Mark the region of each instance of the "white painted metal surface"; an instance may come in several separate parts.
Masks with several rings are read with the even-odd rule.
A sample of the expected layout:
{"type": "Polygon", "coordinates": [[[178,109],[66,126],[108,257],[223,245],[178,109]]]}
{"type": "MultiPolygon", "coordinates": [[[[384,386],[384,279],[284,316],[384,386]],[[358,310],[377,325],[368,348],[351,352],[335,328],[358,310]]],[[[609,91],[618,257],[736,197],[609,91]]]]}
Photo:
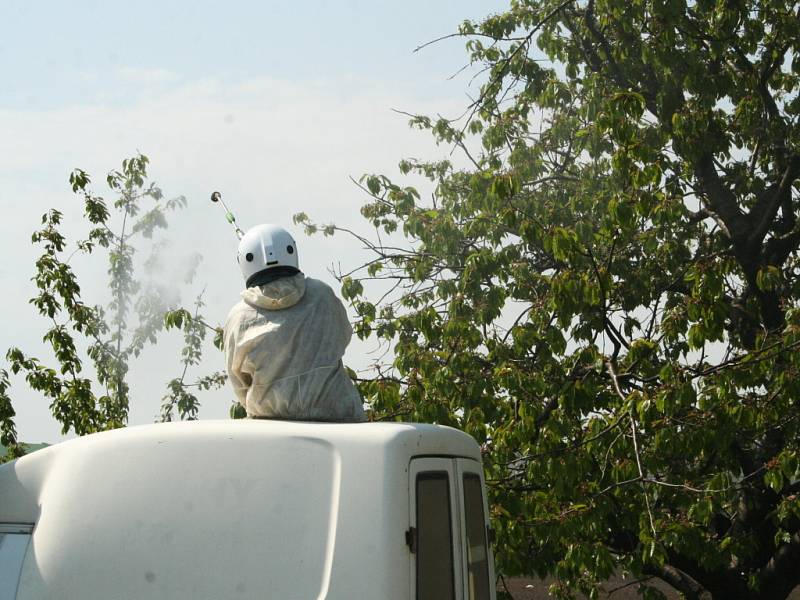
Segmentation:
{"type": "Polygon", "coordinates": [[[414,598],[409,573],[413,559],[404,537],[410,523],[409,466],[413,457],[440,456],[480,459],[478,446],[467,434],[445,427],[415,424],[333,424],[244,420],[236,421],[202,421],[134,427],[85,437],[52,446],[0,467],[0,524],[34,524],[19,581],[17,600],[72,599],[293,599],[414,598]]]}

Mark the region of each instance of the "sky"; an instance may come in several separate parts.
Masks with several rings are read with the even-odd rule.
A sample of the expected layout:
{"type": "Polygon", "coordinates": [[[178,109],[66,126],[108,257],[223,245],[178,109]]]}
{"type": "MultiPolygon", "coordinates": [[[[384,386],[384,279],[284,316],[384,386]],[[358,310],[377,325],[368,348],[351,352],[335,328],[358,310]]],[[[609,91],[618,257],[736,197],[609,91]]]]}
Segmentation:
{"type": "MultiPolygon", "coordinates": [[[[64,231],[70,240],[82,233],[81,203],[68,186],[69,173],[77,166],[92,175],[92,191],[112,201],[104,175],[138,151],[150,157],[150,174],[168,196],[186,195],[189,207],[172,216],[166,237],[170,244],[162,280],[171,282],[190,252],[201,252],[203,259],[193,284],[181,291],[184,305],[204,289],[205,317],[221,325],[243,286],[235,259],[237,240],[218,208],[208,200],[211,192],[219,189],[243,229],[265,221],[284,224],[297,238],[302,270],[339,288],[329,270],[356,266],[365,255],[352,240],[306,236],[290,223],[292,215],[302,210],[317,222],[331,222],[369,232],[358,210],[367,200],[349,179],[370,172],[395,176],[401,158],[442,158],[451,150],[435,146],[429,134],[409,129],[401,111],[457,117],[478,91],[469,69],[451,79],[468,61],[463,39],[448,39],[414,53],[417,46],[456,31],[459,22],[501,11],[508,3],[495,0],[311,1],[302,4],[269,0],[216,2],[192,0],[122,2],[79,0],[69,2],[4,0],[0,5],[0,209],[2,320],[0,351],[15,345],[33,356],[48,357],[41,339],[47,326],[28,301],[36,292],[31,280],[39,251],[29,240],[43,213],[54,207],[65,213],[64,231]]],[[[167,381],[179,375],[180,334],[171,333],[145,352],[132,368],[130,424],[150,423],[156,418],[167,381]]],[[[20,440],[53,442],[63,438],[45,399],[15,377],[11,389],[20,440]]],[[[75,260],[85,302],[108,302],[104,263],[96,258],[75,260]]],[[[230,388],[202,396],[201,418],[226,418],[232,396],[230,388]]],[[[359,370],[370,363],[374,346],[354,340],[344,360],[359,370]]],[[[224,367],[222,355],[209,346],[203,363],[189,374],[201,375],[224,367]]]]}

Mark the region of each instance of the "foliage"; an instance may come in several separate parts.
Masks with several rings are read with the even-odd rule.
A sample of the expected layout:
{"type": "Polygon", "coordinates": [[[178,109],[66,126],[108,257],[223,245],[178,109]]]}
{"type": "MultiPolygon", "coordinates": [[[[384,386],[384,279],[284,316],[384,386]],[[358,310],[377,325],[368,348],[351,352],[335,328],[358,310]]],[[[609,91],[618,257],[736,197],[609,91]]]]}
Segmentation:
{"type": "MultiPolygon", "coordinates": [[[[431,131],[438,142],[459,151],[467,168],[439,162],[402,161],[401,172],[429,179],[436,187],[431,201],[381,175],[365,176],[360,183],[370,199],[361,212],[379,232],[375,241],[359,236],[375,255],[363,268],[341,274],[342,292],[359,314],[356,333],[392,344],[393,356],[360,388],[378,416],[438,422],[467,430],[483,445],[501,573],[555,575],[559,596],[578,590],[595,597],[598,584],[615,571],[659,577],[690,598],[781,598],[800,582],[800,480],[798,452],[800,433],[800,274],[798,221],[800,16],[796,3],[773,1],[730,2],[667,0],[512,0],[509,11],[460,26],[472,61],[488,73],[478,97],[460,120],[414,116],[411,125],[431,131]]],[[[295,218],[311,231],[319,229],[302,213],[295,218]]],[[[654,598],[658,593],[644,584],[640,592],[654,598]]]]}
{"type": "MultiPolygon", "coordinates": [[[[32,242],[42,247],[42,254],[36,263],[35,282],[38,294],[29,301],[49,326],[42,340],[48,345],[55,363],[53,367],[15,347],[10,347],[6,357],[13,374],[23,373],[28,386],[51,400],[50,409],[65,433],[73,431],[78,435],[124,426],[128,416],[130,388],[127,378],[131,361],[138,357],[146,345],[155,343],[164,326],[164,313],[178,302],[174,284],[142,283],[137,279],[134,261],[143,239],[150,241],[156,231],[167,227],[166,213],[187,206],[183,196],[165,200],[162,190],[147,179],[148,157],[139,155],[122,162],[122,169],[110,172],[105,182],[117,198],[109,205],[102,197],[92,194],[89,174],[77,168],[70,176],[71,190],[82,197],[88,233],[71,247],[61,230],[63,212],[50,209],[42,218],[42,227],[32,235],[32,242]],[[112,297],[107,307],[87,304],[81,296],[81,288],[72,262],[75,257],[93,254],[99,247],[107,253],[108,288],[112,297]]],[[[0,442],[9,449],[6,459],[23,454],[17,440],[7,371],[0,371],[0,442]]],[[[157,270],[162,244],[152,243],[143,267],[149,271],[157,270]]],[[[191,282],[200,256],[195,254],[187,263],[184,283],[191,282]]],[[[196,402],[186,410],[182,417],[196,414],[196,402]]],[[[190,358],[193,364],[199,359],[199,349],[192,349],[190,358]]],[[[219,385],[218,378],[207,380],[207,387],[219,385]]]]}
{"type": "MultiPolygon", "coordinates": [[[[191,388],[202,390],[216,389],[222,387],[227,380],[227,373],[217,372],[197,378],[193,383],[186,383],[185,379],[189,367],[199,364],[202,357],[202,346],[208,329],[215,332],[214,345],[219,350],[223,350],[223,332],[221,328],[208,325],[199,312],[204,305],[201,293],[196,300],[193,314],[182,308],[167,312],[164,317],[165,329],[178,328],[184,332],[184,346],[182,350],[182,358],[183,370],[180,377],[173,379],[167,384],[168,392],[162,400],[161,422],[169,422],[173,420],[176,407],[180,420],[193,420],[197,418],[200,404],[196,394],[192,393],[191,388]]],[[[236,418],[232,411],[231,417],[236,418]]]]}
{"type": "Polygon", "coordinates": [[[8,395],[9,380],[7,370],[0,370],[0,456],[4,456],[9,459],[16,458],[24,454],[24,446],[18,442],[16,429],[14,421],[15,412],[8,395]]]}

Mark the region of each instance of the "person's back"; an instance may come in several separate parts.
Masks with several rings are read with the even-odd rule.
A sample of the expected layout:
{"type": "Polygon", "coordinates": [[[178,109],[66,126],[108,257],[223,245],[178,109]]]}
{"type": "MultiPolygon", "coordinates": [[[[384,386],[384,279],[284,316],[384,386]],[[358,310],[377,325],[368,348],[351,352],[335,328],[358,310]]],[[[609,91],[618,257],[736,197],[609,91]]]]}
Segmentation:
{"type": "Polygon", "coordinates": [[[295,241],[283,228],[263,224],[248,231],[240,242],[238,258],[247,285],[240,302],[232,308],[225,326],[225,350],[229,377],[239,401],[250,417],[259,418],[353,422],[365,420],[361,399],[342,364],[342,357],[353,333],[344,307],[329,286],[320,281],[306,277],[299,271],[295,241]]]}
{"type": "Polygon", "coordinates": [[[353,333],[344,308],[327,284],[298,274],[242,291],[242,300],[230,312],[225,327],[225,340],[228,372],[240,402],[251,417],[332,421],[362,421],[364,416],[359,395],[343,367],[341,359],[353,333]]]}

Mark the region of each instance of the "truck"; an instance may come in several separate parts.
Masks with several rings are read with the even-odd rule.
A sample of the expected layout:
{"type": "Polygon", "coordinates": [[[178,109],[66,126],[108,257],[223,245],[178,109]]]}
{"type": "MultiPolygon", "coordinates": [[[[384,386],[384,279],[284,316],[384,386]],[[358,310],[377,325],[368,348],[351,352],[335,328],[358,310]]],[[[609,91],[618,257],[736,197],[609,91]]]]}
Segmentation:
{"type": "Polygon", "coordinates": [[[0,466],[0,600],[103,599],[264,599],[495,600],[495,580],[487,502],[479,445],[468,434],[442,425],[399,423],[321,423],[244,419],[153,424],[102,432],[56,444],[0,466]]]}

